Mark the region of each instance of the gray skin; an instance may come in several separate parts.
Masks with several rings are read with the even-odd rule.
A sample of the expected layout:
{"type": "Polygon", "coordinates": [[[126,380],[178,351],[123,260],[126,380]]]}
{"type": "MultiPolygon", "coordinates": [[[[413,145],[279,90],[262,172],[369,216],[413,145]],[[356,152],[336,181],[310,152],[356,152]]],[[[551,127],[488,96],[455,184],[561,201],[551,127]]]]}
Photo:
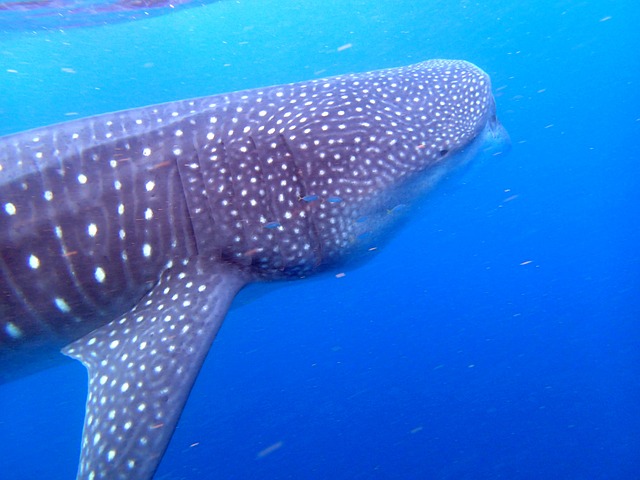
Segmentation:
{"type": "Polygon", "coordinates": [[[403,67],[169,103],[88,118],[0,138],[0,380],[21,374],[49,353],[58,350],[83,362],[89,371],[89,390],[78,479],[151,479],[172,434],[197,373],[236,293],[249,282],[303,278],[348,260],[365,258],[370,249],[386,240],[407,209],[449,171],[485,152],[499,152],[509,141],[497,119],[488,75],[473,65],[462,61],[433,60],[403,67]]]}

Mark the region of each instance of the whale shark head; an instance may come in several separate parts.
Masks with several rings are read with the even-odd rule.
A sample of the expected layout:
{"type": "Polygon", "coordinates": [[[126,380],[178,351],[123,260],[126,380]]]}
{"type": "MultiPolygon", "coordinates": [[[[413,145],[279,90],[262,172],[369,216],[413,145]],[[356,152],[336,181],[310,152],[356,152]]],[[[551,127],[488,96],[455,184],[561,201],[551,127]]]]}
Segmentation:
{"type": "Polygon", "coordinates": [[[198,175],[203,175],[208,188],[206,194],[213,218],[204,219],[200,245],[211,245],[230,261],[249,266],[265,278],[306,276],[320,268],[351,257],[355,250],[365,251],[386,235],[398,216],[389,214],[403,205],[409,205],[448,172],[476,157],[479,152],[501,151],[508,142],[508,136],[497,120],[489,76],[477,67],[465,61],[432,60],[405,67],[342,76],[225,95],[199,105],[199,132],[194,139],[200,160],[198,175]],[[243,219],[229,223],[229,218],[243,219]]]}
{"type": "Polygon", "coordinates": [[[464,61],[433,60],[408,66],[186,100],[81,119],[0,138],[0,368],[16,370],[41,353],[62,348],[65,354],[82,362],[89,371],[89,388],[78,479],[151,479],[168,443],[198,371],[236,293],[250,282],[299,278],[365,255],[388,238],[406,211],[446,174],[475,159],[500,153],[508,146],[508,136],[497,120],[489,77],[477,67],[464,61]]]}

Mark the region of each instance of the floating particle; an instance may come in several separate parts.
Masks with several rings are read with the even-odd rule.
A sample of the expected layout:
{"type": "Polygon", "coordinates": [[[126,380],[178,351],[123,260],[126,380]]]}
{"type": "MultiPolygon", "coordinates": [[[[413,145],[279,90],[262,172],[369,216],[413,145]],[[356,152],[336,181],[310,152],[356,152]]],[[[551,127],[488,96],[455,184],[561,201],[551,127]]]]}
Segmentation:
{"type": "Polygon", "coordinates": [[[283,441],[279,441],[275,443],[264,449],[260,451],[257,455],[258,458],[262,458],[270,454],[279,449],[283,446],[283,441]]]}

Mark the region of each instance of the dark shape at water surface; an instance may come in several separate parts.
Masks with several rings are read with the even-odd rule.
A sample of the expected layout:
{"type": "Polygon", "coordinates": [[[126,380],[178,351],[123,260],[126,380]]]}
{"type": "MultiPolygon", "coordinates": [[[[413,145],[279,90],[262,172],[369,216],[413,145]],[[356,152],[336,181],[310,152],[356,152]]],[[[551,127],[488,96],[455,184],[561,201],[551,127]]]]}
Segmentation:
{"type": "Polygon", "coordinates": [[[82,362],[89,371],[89,387],[78,479],[150,479],[158,466],[203,361],[237,292],[248,283],[301,279],[320,272],[367,260],[409,215],[410,207],[453,169],[480,156],[501,153],[509,138],[496,118],[490,80],[482,70],[464,61],[435,60],[402,67],[180,101],[82,119],[0,138],[0,382],[27,363],[58,350],[82,362]]]}
{"type": "Polygon", "coordinates": [[[90,0],[8,0],[0,3],[0,30],[10,31],[40,29],[58,29],[104,25],[137,20],[167,14],[183,8],[202,6],[220,0],[104,0],[100,1],[90,0]]]}

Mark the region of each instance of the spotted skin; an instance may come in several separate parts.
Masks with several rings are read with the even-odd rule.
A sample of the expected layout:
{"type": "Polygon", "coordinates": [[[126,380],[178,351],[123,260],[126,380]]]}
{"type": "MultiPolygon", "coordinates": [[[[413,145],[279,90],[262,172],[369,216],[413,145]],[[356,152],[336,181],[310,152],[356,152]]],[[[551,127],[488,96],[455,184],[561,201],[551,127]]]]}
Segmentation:
{"type": "Polygon", "coordinates": [[[150,478],[153,474],[158,461],[169,441],[195,378],[233,298],[249,277],[226,265],[196,257],[167,270],[155,288],[130,312],[65,349],[64,353],[82,361],[89,371],[89,391],[79,472],[79,478],[112,479],[150,478]]]}
{"type": "Polygon", "coordinates": [[[453,167],[466,162],[488,148],[498,152],[508,137],[496,119],[488,75],[468,62],[435,60],[404,67],[175,102],[84,119],[0,138],[0,380],[9,378],[32,360],[62,347],[64,353],[83,362],[89,372],[89,389],[78,479],[151,479],[163,454],[203,360],[236,293],[249,282],[301,278],[362,255],[384,240],[417,199],[453,167]]]}

